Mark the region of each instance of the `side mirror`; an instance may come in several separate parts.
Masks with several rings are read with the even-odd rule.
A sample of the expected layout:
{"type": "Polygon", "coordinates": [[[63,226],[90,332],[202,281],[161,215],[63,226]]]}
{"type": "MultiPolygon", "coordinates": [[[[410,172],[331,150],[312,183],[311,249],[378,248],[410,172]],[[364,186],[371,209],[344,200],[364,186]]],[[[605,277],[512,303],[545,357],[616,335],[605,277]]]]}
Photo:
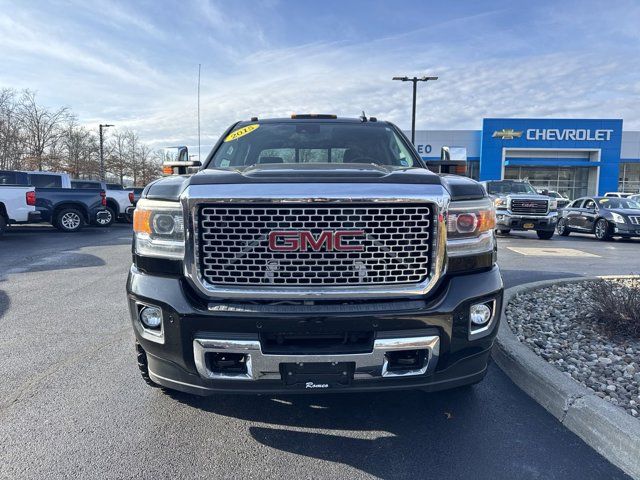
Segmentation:
{"type": "Polygon", "coordinates": [[[549,192],[550,191],[546,189],[542,189],[541,192],[542,195],[548,196],[549,192]]]}
{"type": "Polygon", "coordinates": [[[180,175],[197,172],[202,163],[198,160],[190,162],[188,148],[185,146],[178,146],[176,147],[168,147],[163,149],[162,152],[163,161],[162,168],[164,175],[180,175]]]}
{"type": "Polygon", "coordinates": [[[190,173],[195,173],[198,171],[202,164],[200,161],[171,161],[163,163],[163,175],[182,175],[190,173]]]}

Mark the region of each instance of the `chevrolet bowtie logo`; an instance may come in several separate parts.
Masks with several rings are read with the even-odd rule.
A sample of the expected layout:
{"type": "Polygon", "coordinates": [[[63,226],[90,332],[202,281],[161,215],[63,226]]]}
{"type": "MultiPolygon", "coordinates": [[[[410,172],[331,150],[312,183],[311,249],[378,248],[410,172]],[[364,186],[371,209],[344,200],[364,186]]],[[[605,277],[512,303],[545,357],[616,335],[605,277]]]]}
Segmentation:
{"type": "Polygon", "coordinates": [[[523,131],[516,131],[512,129],[503,129],[498,131],[494,131],[492,135],[493,138],[501,138],[504,140],[510,140],[515,138],[519,138],[523,135],[523,131]]]}

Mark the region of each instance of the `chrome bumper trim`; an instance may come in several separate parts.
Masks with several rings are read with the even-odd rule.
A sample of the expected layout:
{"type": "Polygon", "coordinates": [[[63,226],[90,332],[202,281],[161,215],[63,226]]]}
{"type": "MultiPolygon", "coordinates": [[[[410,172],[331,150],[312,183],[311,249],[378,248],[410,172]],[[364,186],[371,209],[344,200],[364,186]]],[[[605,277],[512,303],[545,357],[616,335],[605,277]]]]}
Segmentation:
{"type": "Polygon", "coordinates": [[[193,342],[194,356],[196,367],[201,377],[211,380],[236,380],[241,381],[264,380],[281,380],[280,363],[308,363],[355,362],[354,379],[405,377],[429,374],[435,370],[438,361],[440,340],[438,336],[421,336],[415,337],[380,339],[374,341],[373,351],[368,353],[316,355],[279,355],[263,354],[259,340],[244,340],[217,338],[196,338],[193,342]],[[206,353],[219,352],[246,354],[247,373],[227,373],[213,372],[206,366],[206,353]],[[389,371],[386,353],[400,350],[427,350],[427,359],[420,369],[401,371],[389,371]]]}

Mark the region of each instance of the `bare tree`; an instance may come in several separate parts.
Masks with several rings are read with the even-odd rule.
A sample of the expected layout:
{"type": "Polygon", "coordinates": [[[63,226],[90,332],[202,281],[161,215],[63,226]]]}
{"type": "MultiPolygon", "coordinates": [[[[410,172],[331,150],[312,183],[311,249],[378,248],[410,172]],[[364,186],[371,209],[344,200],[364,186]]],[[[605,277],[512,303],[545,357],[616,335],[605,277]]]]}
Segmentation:
{"type": "Polygon", "coordinates": [[[121,184],[124,182],[124,178],[130,174],[130,156],[129,152],[130,140],[130,132],[127,130],[116,130],[112,136],[110,142],[107,141],[109,153],[105,152],[105,163],[107,172],[118,179],[121,184]]]}
{"type": "Polygon", "coordinates": [[[15,169],[19,167],[19,163],[22,155],[22,138],[20,130],[20,126],[19,117],[17,113],[17,95],[14,89],[4,88],[0,90],[0,169],[15,169]]]}
{"type": "Polygon", "coordinates": [[[38,170],[42,170],[45,165],[45,153],[56,141],[60,134],[61,126],[67,118],[69,113],[67,107],[62,107],[54,111],[49,110],[36,102],[36,93],[25,89],[20,99],[18,112],[22,132],[24,136],[24,142],[29,157],[35,165],[38,170]]]}

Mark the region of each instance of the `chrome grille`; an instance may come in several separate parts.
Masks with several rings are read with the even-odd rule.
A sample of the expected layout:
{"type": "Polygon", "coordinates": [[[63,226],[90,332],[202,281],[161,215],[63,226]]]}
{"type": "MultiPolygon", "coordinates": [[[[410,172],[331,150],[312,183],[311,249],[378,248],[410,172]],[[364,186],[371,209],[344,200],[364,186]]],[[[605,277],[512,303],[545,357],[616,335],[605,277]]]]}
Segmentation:
{"type": "Polygon", "coordinates": [[[631,223],[635,225],[640,225],[640,216],[630,216],[628,217],[631,223]]]}
{"type": "Polygon", "coordinates": [[[212,204],[199,207],[195,250],[202,280],[211,285],[286,286],[313,285],[317,286],[368,285],[419,283],[429,276],[434,223],[432,204],[381,204],[369,205],[328,203],[320,205],[236,204],[212,204]],[[324,232],[347,231],[363,231],[361,237],[345,236],[345,245],[361,247],[362,251],[329,251],[324,244],[316,251],[272,251],[269,246],[269,233],[274,232],[310,232],[317,239],[324,232]]]}
{"type": "Polygon", "coordinates": [[[516,199],[511,199],[511,211],[516,214],[535,215],[546,215],[548,211],[548,200],[538,200],[516,199]]]}

